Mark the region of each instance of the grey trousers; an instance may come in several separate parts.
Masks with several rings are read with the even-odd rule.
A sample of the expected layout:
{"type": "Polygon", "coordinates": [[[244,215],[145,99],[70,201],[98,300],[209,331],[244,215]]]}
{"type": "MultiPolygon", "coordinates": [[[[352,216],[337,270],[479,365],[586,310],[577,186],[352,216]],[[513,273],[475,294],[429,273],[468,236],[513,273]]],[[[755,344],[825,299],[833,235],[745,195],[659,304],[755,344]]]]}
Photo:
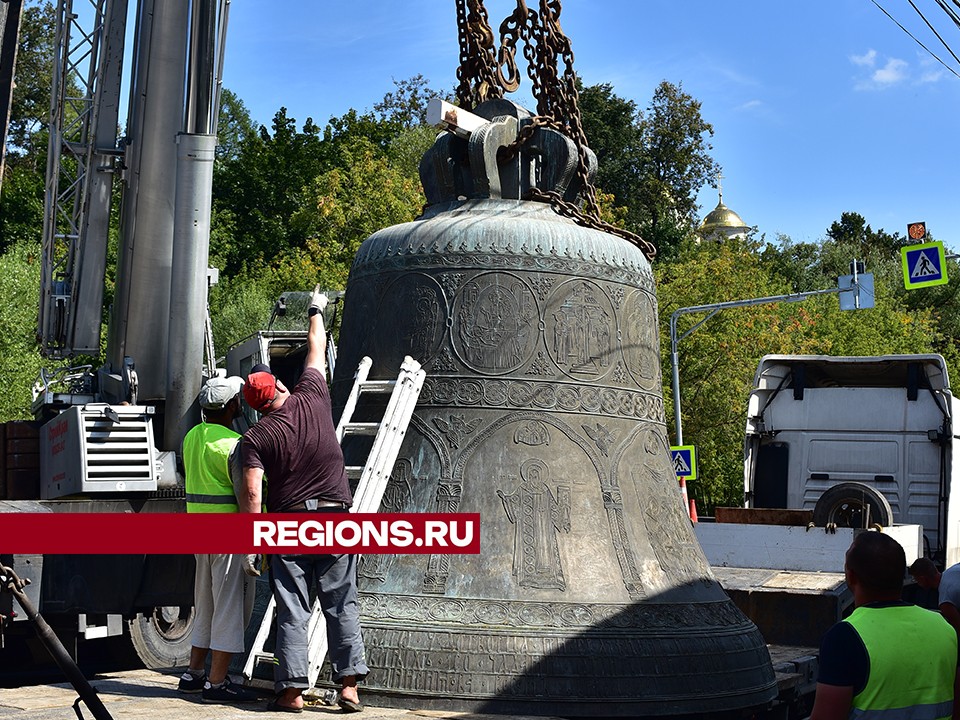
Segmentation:
{"type": "Polygon", "coordinates": [[[328,643],[328,655],[331,663],[333,681],[352,674],[362,679],[369,671],[365,663],[364,648],[360,630],[356,580],[357,556],[346,554],[341,556],[323,555],[271,555],[272,586],[277,607],[277,631],[275,656],[278,662],[275,672],[275,688],[278,693],[287,688],[308,689],[308,624],[312,607],[311,590],[315,588],[325,617],[328,643]]]}

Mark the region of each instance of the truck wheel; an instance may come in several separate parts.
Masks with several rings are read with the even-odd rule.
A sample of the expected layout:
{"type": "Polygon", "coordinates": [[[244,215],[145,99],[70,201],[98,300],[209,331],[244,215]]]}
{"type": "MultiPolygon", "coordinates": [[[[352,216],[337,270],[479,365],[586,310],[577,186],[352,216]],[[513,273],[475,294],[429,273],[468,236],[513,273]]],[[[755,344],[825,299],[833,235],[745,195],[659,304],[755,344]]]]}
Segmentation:
{"type": "Polygon", "coordinates": [[[129,628],[132,644],[138,656],[148,669],[158,669],[185,666],[189,663],[194,612],[193,607],[166,606],[154,608],[150,614],[139,614],[129,621],[129,628]]]}
{"type": "Polygon", "coordinates": [[[825,491],[816,504],[813,513],[813,521],[816,526],[823,527],[831,523],[843,528],[863,528],[867,519],[866,512],[869,507],[869,525],[878,524],[885,527],[893,524],[893,511],[887,499],[879,490],[862,482],[847,482],[838,484],[825,491]]]}

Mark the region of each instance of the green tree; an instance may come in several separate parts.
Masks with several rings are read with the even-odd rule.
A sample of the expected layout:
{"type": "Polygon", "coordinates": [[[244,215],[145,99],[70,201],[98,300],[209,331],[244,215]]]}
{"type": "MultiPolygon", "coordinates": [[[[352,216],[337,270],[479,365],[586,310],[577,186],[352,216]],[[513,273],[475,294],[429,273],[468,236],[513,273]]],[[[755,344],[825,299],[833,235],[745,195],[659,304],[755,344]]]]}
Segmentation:
{"type": "Polygon", "coordinates": [[[393,79],[395,90],[387,92],[382,100],[374,105],[374,111],[383,122],[400,128],[407,129],[426,124],[426,110],[431,99],[445,96],[444,92],[433,89],[429,86],[429,80],[420,73],[410,78],[398,81],[393,79]]]}
{"type": "MultiPolygon", "coordinates": [[[[697,444],[700,468],[699,477],[689,488],[701,509],[708,511],[718,505],[742,505],[742,450],[746,403],[754,370],[763,352],[777,352],[795,329],[789,317],[768,308],[753,307],[727,310],[716,314],[680,343],[678,351],[684,442],[697,444]]],[[[669,318],[676,309],[704,304],[780,294],[784,289],[784,281],[768,272],[755,252],[739,242],[690,248],[671,262],[656,263],[654,268],[658,286],[665,403],[668,419],[673,417],[670,357],[669,318]]],[[[682,334],[706,318],[704,314],[684,316],[678,325],[682,334]]],[[[673,423],[669,422],[669,430],[673,436],[673,423]]]]}
{"type": "Polygon", "coordinates": [[[437,136],[437,130],[431,125],[418,125],[402,131],[389,143],[386,154],[392,166],[406,177],[415,180],[419,179],[419,164],[424,154],[433,144],[437,136]]]}
{"type": "MultiPolygon", "coordinates": [[[[748,397],[754,373],[762,355],[773,353],[847,355],[871,355],[930,352],[944,341],[933,309],[906,307],[895,285],[877,283],[874,309],[841,312],[836,295],[819,296],[800,303],[774,303],[722,310],[682,341],[678,351],[684,442],[697,444],[701,476],[689,486],[700,508],[742,503],[743,480],[742,447],[748,397]]],[[[814,275],[806,279],[814,286],[796,287],[799,272],[814,268],[818,274],[824,257],[808,257],[809,247],[793,256],[784,253],[786,273],[781,274],[782,265],[770,262],[772,250],[750,242],[729,241],[721,244],[685,245],[674,260],[655,264],[658,287],[663,358],[670,358],[669,317],[678,308],[736,300],[776,296],[798,290],[812,290],[836,287],[836,275],[821,284],[814,275]]],[[[681,316],[678,328],[681,334],[706,318],[706,314],[681,316]]],[[[669,419],[673,412],[669,368],[664,368],[664,394],[669,419]]],[[[828,255],[835,250],[832,237],[822,243],[828,255]]],[[[782,237],[780,245],[790,251],[797,248],[782,237]]]]}
{"type": "Polygon", "coordinates": [[[292,247],[260,264],[247,264],[235,275],[225,277],[211,292],[210,303],[215,345],[221,352],[267,324],[275,299],[286,290],[309,290],[317,283],[328,289],[344,289],[354,256],[363,240],[381,228],[410,221],[419,213],[424,201],[420,184],[392,166],[373,144],[359,138],[350,149],[341,148],[342,157],[336,167],[320,175],[302,191],[303,207],[289,219],[292,234],[306,238],[302,246],[292,247]]]}
{"type": "Polygon", "coordinates": [[[630,208],[630,218],[642,235],[657,246],[662,258],[673,254],[683,238],[698,224],[696,194],[704,185],[712,183],[720,168],[708,153],[712,148],[706,138],[713,135],[713,127],[701,117],[701,103],[682,90],[682,86],[663,81],[656,89],[651,103],[639,121],[642,150],[638,209],[630,208]]]}
{"type": "MultiPolygon", "coordinates": [[[[225,94],[234,121],[227,126],[235,129],[215,169],[211,258],[228,275],[236,275],[245,264],[274,263],[279,258],[294,259],[299,251],[307,250],[309,223],[293,220],[305,217],[316,198],[311,195],[317,179],[334,170],[349,174],[351,159],[371,157],[386,161],[413,184],[419,184],[417,167],[424,150],[432,143],[437,131],[421,123],[428,98],[436,94],[420,75],[395,83],[396,90],[389,93],[371,111],[361,112],[354,109],[331,119],[322,130],[309,117],[300,130],[282,107],[275,116],[270,131],[263,127],[251,133],[245,123],[245,109],[235,97],[225,94]]],[[[356,196],[352,201],[359,204],[372,202],[372,196],[356,196]]],[[[390,222],[390,214],[384,215],[381,227],[390,222]]],[[[392,183],[392,175],[384,178],[392,183]]]]}
{"type": "Polygon", "coordinates": [[[418,215],[425,201],[419,182],[394,169],[372,144],[359,141],[350,149],[342,149],[343,156],[337,167],[320,176],[305,193],[306,204],[292,219],[293,226],[308,239],[304,248],[293,251],[285,270],[295,270],[291,279],[302,278],[310,285],[319,282],[322,286],[333,289],[344,289],[354,257],[362,242],[373,233],[385,227],[411,221],[418,215]]]}
{"type": "Polygon", "coordinates": [[[851,273],[850,264],[854,259],[864,261],[868,272],[874,273],[878,282],[895,288],[902,285],[900,273],[900,248],[909,243],[905,237],[888,233],[882,229],[874,231],[861,214],[845,211],[839,220],[832,223],[819,243],[793,243],[788,236],[779,235],[775,243],[767,246],[763,251],[763,259],[790,280],[794,290],[805,291],[827,287],[836,283],[838,276],[851,273]]]}
{"type": "Polygon", "coordinates": [[[16,64],[14,77],[15,85],[7,138],[9,149],[16,154],[44,154],[46,142],[45,136],[38,138],[37,133],[46,123],[49,115],[55,48],[55,11],[51,2],[43,2],[36,5],[28,5],[23,8],[16,64]]]}
{"type": "Polygon", "coordinates": [[[603,84],[581,88],[580,104],[587,141],[598,157],[597,187],[615,196],[615,203],[626,208],[625,227],[657,245],[660,259],[676,256],[685,240],[691,236],[698,223],[696,195],[704,185],[711,184],[720,167],[710,156],[713,127],[702,118],[701,103],[677,86],[663,80],[656,89],[650,104],[644,111],[638,111],[635,102],[616,95],[611,85],[603,84]]]}
{"type": "Polygon", "coordinates": [[[598,162],[598,169],[595,183],[599,189],[613,195],[618,205],[633,208],[639,207],[640,164],[639,159],[641,141],[637,107],[634,101],[622,98],[615,94],[612,85],[606,83],[584,87],[578,84],[581,111],[584,130],[590,148],[595,152],[598,162]]]}
{"type": "Polygon", "coordinates": [[[211,256],[227,275],[236,274],[245,263],[256,264],[294,247],[302,246],[305,237],[295,235],[288,220],[303,206],[302,189],[326,169],[319,127],[309,118],[298,132],[295,119],[287,117],[285,108],[281,108],[274,117],[271,134],[262,126],[260,132],[241,139],[235,157],[224,159],[215,166],[213,193],[214,222],[230,219],[229,233],[219,225],[213,227],[211,235],[211,256]]]}
{"type": "Polygon", "coordinates": [[[774,243],[769,244],[764,247],[761,255],[764,265],[788,281],[790,292],[802,292],[820,288],[824,281],[824,275],[818,263],[820,255],[820,244],[811,242],[795,243],[788,235],[778,234],[774,243]]]}
{"type": "Polygon", "coordinates": [[[215,351],[223,356],[230,347],[246,338],[259,329],[266,328],[275,302],[283,291],[289,289],[302,289],[299,284],[294,288],[283,288],[275,270],[270,266],[254,268],[246,268],[234,276],[222,276],[219,283],[211,289],[209,304],[215,351]]]}
{"type": "Polygon", "coordinates": [[[14,79],[15,83],[7,139],[8,153],[0,198],[0,252],[4,252],[20,240],[39,241],[43,222],[44,178],[48,134],[46,128],[49,113],[54,46],[54,7],[48,2],[29,5],[23,9],[14,79]]]}
{"type": "Polygon", "coordinates": [[[31,388],[42,367],[48,367],[51,363],[41,358],[35,341],[40,273],[39,248],[35,241],[21,240],[9,248],[0,258],[0,276],[4,279],[0,287],[0,325],[3,329],[0,339],[0,380],[5,390],[0,399],[0,422],[15,419],[30,419],[30,407],[32,400],[31,388]]]}
{"type": "Polygon", "coordinates": [[[27,162],[14,161],[8,164],[0,195],[0,254],[19,242],[32,242],[39,250],[39,242],[42,228],[44,203],[44,176],[27,162]]]}
{"type": "Polygon", "coordinates": [[[218,142],[216,152],[216,157],[219,161],[236,159],[239,153],[244,140],[255,135],[258,131],[258,127],[253,121],[243,101],[232,91],[228,89],[223,89],[220,99],[220,105],[217,130],[218,142]]]}

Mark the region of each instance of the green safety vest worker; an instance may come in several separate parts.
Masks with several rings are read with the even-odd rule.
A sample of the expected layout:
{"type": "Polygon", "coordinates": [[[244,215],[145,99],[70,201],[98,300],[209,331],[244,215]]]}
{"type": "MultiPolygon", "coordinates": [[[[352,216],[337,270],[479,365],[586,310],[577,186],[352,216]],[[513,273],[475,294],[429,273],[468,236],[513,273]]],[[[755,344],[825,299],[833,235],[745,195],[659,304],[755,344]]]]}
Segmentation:
{"type": "Polygon", "coordinates": [[[187,513],[235,513],[239,511],[229,467],[229,456],[241,436],[232,430],[219,424],[201,423],[190,430],[184,437],[182,450],[185,473],[187,513]]]}
{"type": "Polygon", "coordinates": [[[952,717],[955,678],[957,673],[958,647],[957,634],[940,614],[912,605],[896,605],[887,607],[858,607],[846,620],[858,634],[867,650],[869,669],[866,686],[852,698],[850,718],[869,720],[874,718],[886,720],[935,720],[952,717]]]}

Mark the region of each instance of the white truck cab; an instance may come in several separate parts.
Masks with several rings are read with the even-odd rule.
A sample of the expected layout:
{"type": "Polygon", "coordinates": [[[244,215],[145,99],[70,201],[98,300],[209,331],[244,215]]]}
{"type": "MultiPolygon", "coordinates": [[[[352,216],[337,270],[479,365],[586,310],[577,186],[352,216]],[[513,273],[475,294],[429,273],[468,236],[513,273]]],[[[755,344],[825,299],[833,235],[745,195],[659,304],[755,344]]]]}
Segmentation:
{"type": "Polygon", "coordinates": [[[876,526],[917,525],[922,527],[922,553],[949,565],[960,561],[957,543],[960,499],[950,493],[954,471],[952,422],[954,401],[943,356],[933,354],[850,357],[770,355],[761,359],[749,400],[744,453],[745,506],[749,508],[788,508],[814,511],[812,521],[816,527],[870,528],[876,526]]]}
{"type": "Polygon", "coordinates": [[[744,507],[716,509],[714,522],[699,521],[694,529],[717,579],[740,608],[756,623],[770,643],[816,648],[824,631],[851,610],[853,599],[843,575],[845,553],[857,533],[879,531],[892,535],[904,548],[908,565],[923,555],[948,566],[959,561],[960,493],[951,493],[953,476],[954,402],[943,357],[934,354],[855,357],[768,355],[761,359],[749,399],[744,451],[744,507]]]}

